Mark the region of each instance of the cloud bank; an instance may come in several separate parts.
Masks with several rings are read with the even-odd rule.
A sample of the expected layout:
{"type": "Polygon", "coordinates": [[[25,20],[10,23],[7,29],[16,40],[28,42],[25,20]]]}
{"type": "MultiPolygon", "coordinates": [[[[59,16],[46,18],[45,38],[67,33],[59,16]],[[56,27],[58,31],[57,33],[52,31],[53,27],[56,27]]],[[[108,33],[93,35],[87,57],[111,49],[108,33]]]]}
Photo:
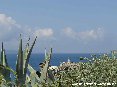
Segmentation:
{"type": "Polygon", "coordinates": [[[99,40],[103,39],[104,31],[102,28],[100,28],[89,30],[78,32],[73,29],[68,27],[68,28],[63,29],[63,33],[68,37],[78,40],[90,41],[91,40],[96,40],[99,39],[97,40],[101,39],[99,40]]]}
{"type": "Polygon", "coordinates": [[[16,39],[17,35],[21,34],[20,33],[25,35],[28,36],[26,35],[31,35],[31,37],[39,36],[37,37],[41,38],[48,38],[53,36],[53,29],[49,28],[45,28],[41,29],[40,28],[36,29],[26,28],[22,26],[19,24],[17,24],[17,23],[12,17],[8,16],[5,14],[0,14],[0,41],[5,40],[6,41],[14,39],[16,39]]]}
{"type": "MultiPolygon", "coordinates": [[[[32,38],[34,38],[36,35],[41,41],[38,43],[43,46],[40,46],[44,48],[46,47],[44,46],[52,47],[54,45],[58,50],[60,46],[63,46],[62,49],[64,48],[64,49],[68,48],[68,50],[71,45],[72,47],[72,44],[81,42],[82,43],[84,42],[85,43],[93,41],[97,41],[102,40],[104,36],[104,32],[103,28],[92,29],[90,30],[77,31],[76,29],[71,29],[73,28],[68,27],[64,29],[57,30],[52,28],[32,28],[29,26],[30,27],[23,26],[17,23],[16,20],[11,17],[6,15],[7,14],[0,14],[0,42],[3,42],[1,41],[8,43],[5,45],[7,48],[8,49],[13,50],[11,49],[17,50],[18,44],[19,33],[20,34],[22,34],[22,37],[24,41],[22,42],[27,41],[27,40],[29,36],[32,38]],[[72,42],[72,40],[74,41],[75,39],[75,42],[72,42]],[[62,35],[61,33],[62,31],[62,35]],[[67,36],[67,40],[66,38],[67,36]],[[61,42],[63,43],[60,43],[61,42]]],[[[79,30],[81,30],[80,28],[79,30]]],[[[77,48],[77,45],[76,46],[77,48]]]]}
{"type": "MultiPolygon", "coordinates": [[[[36,36],[40,38],[46,38],[53,37],[54,33],[54,30],[51,28],[39,28],[35,29],[31,28],[26,28],[17,23],[13,18],[4,14],[0,14],[0,40],[5,40],[3,39],[8,40],[10,40],[15,38],[16,36],[17,35],[21,33],[21,34],[23,33],[24,35],[28,34],[26,35],[30,35],[34,37],[36,36]]],[[[73,29],[69,27],[62,30],[62,31],[64,35],[65,36],[78,40],[83,40],[87,41],[91,40],[95,40],[99,39],[98,40],[103,38],[104,32],[102,28],[100,28],[89,30],[78,32],[73,29]]]]}

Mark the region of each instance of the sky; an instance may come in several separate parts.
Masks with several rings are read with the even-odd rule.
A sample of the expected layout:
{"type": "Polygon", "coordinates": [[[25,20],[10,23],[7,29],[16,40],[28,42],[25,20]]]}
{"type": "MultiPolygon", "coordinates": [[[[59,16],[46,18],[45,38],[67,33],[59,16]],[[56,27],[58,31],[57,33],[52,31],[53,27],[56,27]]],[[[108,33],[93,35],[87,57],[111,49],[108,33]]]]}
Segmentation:
{"type": "Polygon", "coordinates": [[[109,52],[112,50],[117,50],[117,0],[0,0],[0,43],[4,42],[4,48],[8,51],[16,51],[18,50],[19,38],[20,34],[22,34],[23,44],[23,48],[25,48],[25,45],[28,40],[29,36],[31,38],[30,43],[31,44],[36,36],[38,37],[35,45],[33,51],[35,53],[44,53],[45,47],[48,51],[52,46],[54,54],[55,53],[105,53],[109,52]]]}

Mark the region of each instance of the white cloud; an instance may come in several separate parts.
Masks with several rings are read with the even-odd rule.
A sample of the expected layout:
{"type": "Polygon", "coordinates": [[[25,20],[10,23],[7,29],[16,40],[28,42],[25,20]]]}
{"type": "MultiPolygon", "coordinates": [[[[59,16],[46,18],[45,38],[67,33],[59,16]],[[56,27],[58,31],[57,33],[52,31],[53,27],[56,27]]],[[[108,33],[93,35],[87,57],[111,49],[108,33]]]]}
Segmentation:
{"type": "Polygon", "coordinates": [[[72,28],[69,27],[65,29],[64,28],[63,33],[69,37],[76,38],[77,34],[72,28]]]}
{"type": "Polygon", "coordinates": [[[95,29],[83,31],[81,32],[77,32],[71,28],[67,28],[63,30],[63,31],[65,35],[74,39],[81,40],[93,40],[102,39],[104,34],[104,32],[102,28],[95,29]]]}
{"type": "Polygon", "coordinates": [[[33,36],[38,36],[39,38],[43,38],[52,37],[52,36],[54,32],[51,28],[37,29],[32,28],[28,27],[25,27],[18,24],[17,23],[12,17],[8,16],[5,14],[0,14],[0,41],[9,41],[13,39],[17,39],[20,33],[24,35],[21,35],[25,38],[28,36],[35,37],[33,36]]]}
{"type": "Polygon", "coordinates": [[[10,17],[9,17],[4,14],[0,14],[0,24],[6,26],[8,26],[16,24],[15,20],[14,20],[10,17]]]}
{"type": "Polygon", "coordinates": [[[33,34],[35,35],[33,36],[36,36],[40,38],[41,37],[49,37],[53,36],[53,32],[54,33],[52,29],[50,28],[45,28],[43,29],[39,29],[35,30],[33,34]]]}
{"type": "Polygon", "coordinates": [[[20,25],[16,23],[16,22],[13,18],[8,16],[4,14],[0,14],[0,40],[9,40],[9,39],[14,37],[14,34],[17,34],[20,30],[21,32],[20,28],[20,25]]]}
{"type": "Polygon", "coordinates": [[[88,30],[83,32],[79,32],[79,35],[81,39],[87,40],[94,39],[92,40],[102,39],[103,37],[103,33],[104,35],[103,29],[99,28],[98,29],[90,30],[88,30]]]}

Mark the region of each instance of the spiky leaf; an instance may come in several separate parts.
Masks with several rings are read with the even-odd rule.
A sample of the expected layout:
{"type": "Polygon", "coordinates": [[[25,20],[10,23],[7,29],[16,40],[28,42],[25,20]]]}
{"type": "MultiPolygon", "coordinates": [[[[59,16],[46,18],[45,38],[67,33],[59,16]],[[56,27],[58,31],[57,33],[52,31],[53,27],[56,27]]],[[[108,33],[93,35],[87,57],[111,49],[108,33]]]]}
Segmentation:
{"type": "MultiPolygon", "coordinates": [[[[9,67],[7,61],[4,47],[3,46],[3,41],[2,43],[1,56],[1,65],[5,67],[9,67]]],[[[1,72],[7,82],[9,82],[11,80],[10,75],[10,71],[4,68],[1,70],[0,69],[0,74],[1,72]]]]}
{"type": "Polygon", "coordinates": [[[18,52],[17,58],[18,56],[17,61],[16,67],[17,77],[17,85],[20,86],[23,84],[24,84],[23,73],[23,54],[22,47],[22,43],[21,34],[20,36],[20,40],[18,52]]]}
{"type": "Polygon", "coordinates": [[[37,37],[36,37],[33,43],[29,49],[29,43],[27,43],[27,45],[24,55],[25,53],[25,59],[24,57],[25,61],[24,66],[25,64],[24,69],[24,74],[26,74],[28,65],[29,60],[31,53],[36,41],[37,37]]]}
{"type": "Polygon", "coordinates": [[[47,77],[49,65],[52,53],[52,47],[49,54],[46,54],[45,60],[43,65],[41,69],[41,75],[40,79],[42,83],[45,83],[47,81],[47,77]]]}

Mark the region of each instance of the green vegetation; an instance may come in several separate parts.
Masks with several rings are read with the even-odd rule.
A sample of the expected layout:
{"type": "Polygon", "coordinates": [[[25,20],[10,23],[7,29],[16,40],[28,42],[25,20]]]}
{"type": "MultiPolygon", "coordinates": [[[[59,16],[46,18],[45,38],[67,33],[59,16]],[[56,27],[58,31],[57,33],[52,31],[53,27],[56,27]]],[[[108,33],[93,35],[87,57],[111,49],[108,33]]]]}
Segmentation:
{"type": "MultiPolygon", "coordinates": [[[[78,65],[77,69],[76,67],[72,69],[71,68],[60,72],[58,73],[59,77],[60,78],[56,81],[60,82],[60,84],[64,87],[66,87],[66,85],[68,86],[69,84],[69,87],[72,87],[70,86],[76,83],[94,83],[98,84],[103,83],[117,83],[117,59],[115,58],[113,58],[106,54],[102,55],[98,57],[94,56],[96,55],[92,56],[92,59],[90,58],[91,59],[87,58],[80,58],[84,60],[86,59],[88,61],[85,63],[81,62],[77,63],[78,65]]],[[[116,84],[115,87],[117,86],[116,84]]],[[[114,87],[114,85],[112,86],[114,87]]]]}
{"type": "MultiPolygon", "coordinates": [[[[22,49],[22,41],[21,36],[20,34],[20,39],[18,53],[16,66],[16,70],[12,70],[8,64],[5,52],[5,50],[2,43],[1,55],[0,64],[0,87],[39,87],[78,87],[78,83],[97,83],[95,84],[106,83],[117,83],[117,59],[114,53],[113,52],[111,56],[106,54],[100,55],[101,56],[92,55],[91,58],[80,58],[81,61],[77,63],[75,63],[75,65],[71,67],[67,67],[67,68],[63,70],[59,70],[56,72],[52,70],[49,69],[49,65],[51,58],[52,52],[52,48],[51,48],[49,53],[45,53],[45,58],[43,62],[41,63],[40,64],[40,72],[33,69],[29,63],[30,56],[33,48],[35,44],[37,36],[34,40],[31,46],[29,44],[30,37],[27,43],[24,52],[22,49]],[[11,73],[13,73],[15,77],[15,80],[12,80],[10,76],[11,73]],[[82,62],[82,60],[86,60],[88,62],[82,62]],[[29,70],[30,74],[27,74],[27,70],[29,70]]],[[[94,84],[91,86],[94,87],[99,87],[94,84]]],[[[113,87],[115,86],[116,87],[116,85],[113,85],[113,87]]]]}

